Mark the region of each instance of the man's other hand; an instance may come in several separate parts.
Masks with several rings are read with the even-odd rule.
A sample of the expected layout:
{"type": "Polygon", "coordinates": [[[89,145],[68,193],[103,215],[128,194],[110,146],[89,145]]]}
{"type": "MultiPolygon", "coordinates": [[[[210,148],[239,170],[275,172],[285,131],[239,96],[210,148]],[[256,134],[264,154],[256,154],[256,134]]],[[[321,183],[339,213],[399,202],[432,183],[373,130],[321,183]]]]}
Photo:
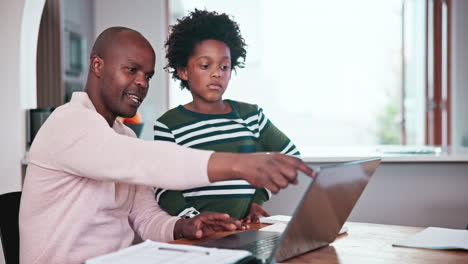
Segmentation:
{"type": "Polygon", "coordinates": [[[192,218],[182,218],[176,222],[174,229],[174,238],[177,239],[181,238],[194,239],[200,239],[210,235],[216,232],[223,231],[231,231],[245,229],[246,227],[238,220],[231,217],[227,214],[223,213],[206,212],[202,212],[202,213],[192,218]]]}

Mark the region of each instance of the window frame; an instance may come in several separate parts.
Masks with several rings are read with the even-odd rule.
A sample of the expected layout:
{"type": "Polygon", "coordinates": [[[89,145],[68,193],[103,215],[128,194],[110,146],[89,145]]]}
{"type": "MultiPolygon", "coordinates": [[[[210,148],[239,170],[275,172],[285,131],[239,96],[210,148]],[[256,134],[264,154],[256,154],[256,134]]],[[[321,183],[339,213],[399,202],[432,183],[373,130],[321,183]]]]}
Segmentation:
{"type": "Polygon", "coordinates": [[[452,15],[452,0],[426,0],[426,90],[426,133],[425,145],[450,146],[452,142],[452,115],[451,106],[452,100],[451,83],[451,69],[452,61],[451,57],[452,15]]]}

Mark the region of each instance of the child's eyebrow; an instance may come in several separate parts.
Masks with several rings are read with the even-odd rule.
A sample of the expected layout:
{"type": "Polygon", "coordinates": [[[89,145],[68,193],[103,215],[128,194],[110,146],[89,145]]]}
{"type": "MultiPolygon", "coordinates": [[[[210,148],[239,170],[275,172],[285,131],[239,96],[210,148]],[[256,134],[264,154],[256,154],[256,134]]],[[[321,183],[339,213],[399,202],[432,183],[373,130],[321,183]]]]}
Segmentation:
{"type": "MultiPolygon", "coordinates": [[[[211,59],[209,60],[213,59],[212,57],[208,56],[201,56],[197,58],[196,59],[196,60],[205,59],[211,59]]],[[[223,56],[222,59],[229,59],[230,61],[231,57],[229,56],[223,56]]]]}
{"type": "Polygon", "coordinates": [[[207,56],[199,56],[201,57],[197,57],[196,60],[207,59],[211,59],[211,57],[207,56]]]}

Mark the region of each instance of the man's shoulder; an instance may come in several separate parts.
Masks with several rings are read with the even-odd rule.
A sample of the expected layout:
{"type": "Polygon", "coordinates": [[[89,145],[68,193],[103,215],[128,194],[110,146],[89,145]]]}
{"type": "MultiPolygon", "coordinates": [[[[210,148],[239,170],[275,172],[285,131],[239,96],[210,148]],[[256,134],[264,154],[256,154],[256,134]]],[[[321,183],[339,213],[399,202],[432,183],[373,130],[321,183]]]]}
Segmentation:
{"type": "Polygon", "coordinates": [[[37,133],[31,146],[29,155],[30,161],[36,161],[44,163],[53,164],[54,156],[64,151],[71,145],[75,143],[81,138],[86,135],[90,129],[94,129],[101,126],[105,127],[105,122],[104,118],[94,111],[85,108],[77,107],[72,104],[67,103],[55,109],[41,127],[37,133]]]}
{"type": "Polygon", "coordinates": [[[41,142],[47,142],[51,140],[61,141],[69,141],[87,134],[90,129],[99,129],[108,127],[107,123],[103,117],[93,109],[91,109],[70,103],[67,103],[56,108],[50,115],[38,131],[34,140],[36,143],[41,142]]]}
{"type": "Polygon", "coordinates": [[[67,103],[55,109],[51,114],[49,118],[55,123],[62,124],[66,124],[71,126],[88,125],[98,123],[102,123],[105,119],[99,113],[92,109],[87,108],[74,104],[67,103]]]}

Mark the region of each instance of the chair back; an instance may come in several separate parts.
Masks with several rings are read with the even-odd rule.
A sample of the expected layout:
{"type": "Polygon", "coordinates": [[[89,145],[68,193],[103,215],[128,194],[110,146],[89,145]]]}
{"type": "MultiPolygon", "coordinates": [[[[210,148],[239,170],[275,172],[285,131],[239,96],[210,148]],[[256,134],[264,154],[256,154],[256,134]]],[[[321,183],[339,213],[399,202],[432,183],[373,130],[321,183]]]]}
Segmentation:
{"type": "Polygon", "coordinates": [[[6,264],[19,264],[19,225],[18,221],[19,217],[19,211],[21,196],[21,192],[12,192],[0,195],[0,208],[1,212],[0,223],[0,236],[4,255],[6,264]]]}

